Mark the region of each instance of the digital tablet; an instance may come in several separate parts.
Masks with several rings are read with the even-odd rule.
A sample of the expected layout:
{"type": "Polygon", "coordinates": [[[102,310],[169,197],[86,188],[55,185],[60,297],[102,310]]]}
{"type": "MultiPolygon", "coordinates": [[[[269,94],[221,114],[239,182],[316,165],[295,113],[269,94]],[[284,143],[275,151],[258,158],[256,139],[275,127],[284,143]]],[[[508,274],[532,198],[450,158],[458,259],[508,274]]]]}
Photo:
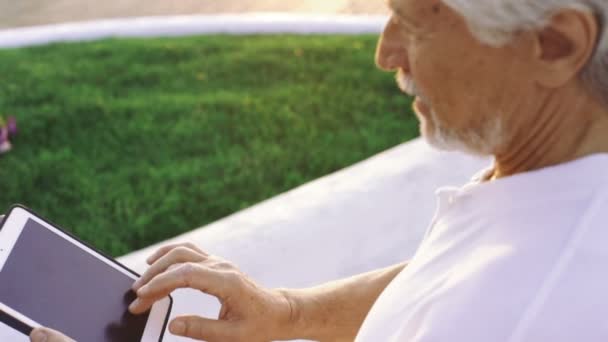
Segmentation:
{"type": "Polygon", "coordinates": [[[124,266],[22,206],[13,206],[0,227],[0,311],[11,314],[0,315],[0,319],[10,317],[13,321],[2,320],[6,324],[28,335],[34,327],[44,326],[60,331],[77,341],[94,342],[125,342],[130,341],[157,342],[162,340],[172,304],[172,298],[168,297],[156,303],[148,313],[135,316],[128,311],[128,305],[137,297],[130,287],[139,276],[124,266]],[[15,324],[14,317],[23,324],[15,324]]]}

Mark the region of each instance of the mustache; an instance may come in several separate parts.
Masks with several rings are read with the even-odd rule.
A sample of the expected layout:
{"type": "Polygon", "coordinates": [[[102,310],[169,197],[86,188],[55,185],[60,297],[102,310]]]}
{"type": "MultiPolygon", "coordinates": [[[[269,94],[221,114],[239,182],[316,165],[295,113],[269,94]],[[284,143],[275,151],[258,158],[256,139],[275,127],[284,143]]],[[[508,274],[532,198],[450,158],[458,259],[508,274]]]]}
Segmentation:
{"type": "Polygon", "coordinates": [[[413,78],[402,70],[399,70],[396,75],[397,84],[401,91],[412,97],[417,97],[421,100],[428,105],[431,103],[426,96],[417,85],[413,78]]]}
{"type": "Polygon", "coordinates": [[[396,81],[398,86],[401,91],[413,97],[417,96],[421,96],[420,91],[412,77],[408,75],[401,69],[396,73],[396,81]]]}

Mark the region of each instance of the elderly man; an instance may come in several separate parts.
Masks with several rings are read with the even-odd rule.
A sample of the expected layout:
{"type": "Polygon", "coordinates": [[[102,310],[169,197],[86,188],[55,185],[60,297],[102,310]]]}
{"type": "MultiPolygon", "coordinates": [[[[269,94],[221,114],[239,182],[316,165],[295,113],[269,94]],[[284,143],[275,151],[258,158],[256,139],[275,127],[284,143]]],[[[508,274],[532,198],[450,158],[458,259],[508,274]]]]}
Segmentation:
{"type": "Polygon", "coordinates": [[[178,288],[194,288],[217,297],[223,305],[218,320],[182,316],[170,322],[171,333],[209,341],[263,341],[301,338],[326,341],[515,341],[608,341],[608,228],[608,1],[601,0],[393,0],[391,4],[393,14],[379,42],[376,61],[381,68],[398,72],[398,83],[406,93],[417,96],[414,107],[424,136],[434,146],[496,157],[494,165],[463,187],[438,190],[439,208],[424,239],[412,261],[314,288],[298,290],[262,288],[232,265],[191,245],[165,247],[149,258],[150,268],[133,286],[139,296],[129,309],[134,313],[144,312],[156,301],[178,288]]]}

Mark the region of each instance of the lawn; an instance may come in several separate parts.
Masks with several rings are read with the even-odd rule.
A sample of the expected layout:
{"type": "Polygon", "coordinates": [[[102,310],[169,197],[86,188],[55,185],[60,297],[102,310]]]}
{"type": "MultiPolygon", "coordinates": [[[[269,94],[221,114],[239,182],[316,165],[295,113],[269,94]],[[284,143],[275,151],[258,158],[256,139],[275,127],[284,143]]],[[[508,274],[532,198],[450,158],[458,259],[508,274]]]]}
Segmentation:
{"type": "Polygon", "coordinates": [[[17,202],[26,205],[110,254],[117,256],[209,223],[304,183],[342,168],[417,136],[417,122],[410,109],[411,99],[398,92],[392,75],[375,70],[373,58],[376,37],[372,36],[214,36],[164,39],[115,39],[89,43],[67,44],[12,50],[0,50],[0,114],[16,115],[21,130],[12,152],[0,158],[0,211],[17,202]]]}

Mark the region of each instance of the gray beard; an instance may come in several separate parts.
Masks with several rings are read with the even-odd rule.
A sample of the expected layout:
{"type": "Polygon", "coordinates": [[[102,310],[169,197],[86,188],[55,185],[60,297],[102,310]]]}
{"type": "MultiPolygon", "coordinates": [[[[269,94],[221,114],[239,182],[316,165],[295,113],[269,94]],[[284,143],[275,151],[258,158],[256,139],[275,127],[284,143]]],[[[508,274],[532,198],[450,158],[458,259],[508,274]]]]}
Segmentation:
{"type": "MultiPolygon", "coordinates": [[[[494,154],[504,140],[505,135],[503,130],[504,126],[500,116],[492,116],[490,120],[486,120],[480,127],[472,128],[465,131],[458,131],[451,128],[440,120],[435,110],[431,107],[431,112],[429,117],[421,117],[421,134],[431,146],[442,150],[453,151],[461,151],[469,154],[476,155],[485,156],[494,154]]],[[[412,78],[407,76],[400,70],[397,74],[396,80],[399,87],[406,94],[419,97],[425,104],[430,105],[430,103],[417,86],[412,78]]]]}

